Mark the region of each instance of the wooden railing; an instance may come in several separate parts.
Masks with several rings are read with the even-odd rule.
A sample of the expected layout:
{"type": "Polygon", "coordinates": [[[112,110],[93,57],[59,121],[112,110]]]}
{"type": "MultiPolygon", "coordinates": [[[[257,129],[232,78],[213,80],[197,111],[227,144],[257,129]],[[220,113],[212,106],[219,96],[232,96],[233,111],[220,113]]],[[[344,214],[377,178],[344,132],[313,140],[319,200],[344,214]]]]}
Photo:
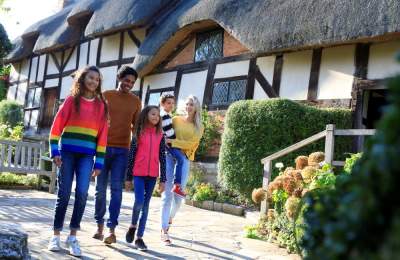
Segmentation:
{"type": "Polygon", "coordinates": [[[54,164],[51,164],[51,170],[46,170],[44,162],[47,161],[51,161],[51,159],[45,156],[46,149],[45,142],[36,142],[38,143],[30,142],[14,141],[4,140],[0,140],[0,174],[3,172],[7,172],[19,174],[35,174],[39,175],[38,188],[41,184],[41,176],[50,176],[49,192],[54,193],[55,189],[56,173],[56,168],[54,164]]]}
{"type": "MultiPolygon", "coordinates": [[[[290,146],[271,155],[262,159],[261,162],[264,166],[263,184],[262,187],[267,190],[268,185],[271,180],[272,166],[272,161],[290,153],[319,140],[325,137],[325,162],[330,164],[334,166],[343,166],[345,161],[334,161],[334,150],[335,136],[363,136],[374,135],[376,131],[375,129],[335,129],[335,125],[330,124],[326,126],[326,130],[325,130],[314,135],[297,143],[290,146]]],[[[267,199],[261,203],[261,215],[265,215],[268,209],[268,204],[267,199]]]]}

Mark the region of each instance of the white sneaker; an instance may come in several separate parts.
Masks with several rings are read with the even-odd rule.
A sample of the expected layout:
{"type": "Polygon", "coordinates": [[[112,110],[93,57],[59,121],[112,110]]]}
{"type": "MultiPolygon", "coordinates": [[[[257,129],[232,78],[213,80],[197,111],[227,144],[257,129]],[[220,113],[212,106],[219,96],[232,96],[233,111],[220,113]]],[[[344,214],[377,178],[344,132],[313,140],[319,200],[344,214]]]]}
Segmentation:
{"type": "Polygon", "coordinates": [[[69,248],[69,251],[72,256],[80,257],[81,255],[81,251],[79,243],[75,236],[68,236],[66,243],[69,248]]]}
{"type": "Polygon", "coordinates": [[[165,246],[170,246],[172,243],[168,234],[168,233],[161,232],[161,239],[165,246]]]}
{"type": "Polygon", "coordinates": [[[50,240],[49,242],[48,249],[50,251],[59,251],[61,250],[60,243],[60,236],[57,236],[53,235],[50,240]]]}

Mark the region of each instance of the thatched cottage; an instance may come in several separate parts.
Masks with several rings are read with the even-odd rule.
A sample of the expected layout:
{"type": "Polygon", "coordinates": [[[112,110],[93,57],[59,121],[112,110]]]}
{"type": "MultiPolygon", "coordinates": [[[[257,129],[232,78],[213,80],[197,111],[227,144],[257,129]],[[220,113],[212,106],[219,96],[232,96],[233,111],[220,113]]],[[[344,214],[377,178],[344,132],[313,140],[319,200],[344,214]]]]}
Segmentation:
{"type": "Polygon", "coordinates": [[[72,81],[71,73],[88,63],[100,67],[104,77],[104,89],[116,88],[116,71],[122,64],[132,64],[140,72],[140,78],[134,88],[135,93],[140,96],[144,104],[155,104],[162,93],[173,91],[180,101],[189,94],[195,94],[209,110],[224,110],[234,101],[242,99],[264,99],[280,97],[322,105],[352,107],[355,112],[355,127],[372,127],[374,121],[379,115],[379,108],[385,101],[386,90],[379,82],[400,71],[400,67],[393,58],[400,47],[400,2],[396,0],[280,0],[117,0],[86,0],[82,1],[64,1],[64,7],[58,13],[31,26],[14,43],[14,48],[7,58],[7,62],[12,64],[11,84],[7,97],[24,104],[26,136],[43,136],[47,134],[58,105],[68,94],[72,81]]]}

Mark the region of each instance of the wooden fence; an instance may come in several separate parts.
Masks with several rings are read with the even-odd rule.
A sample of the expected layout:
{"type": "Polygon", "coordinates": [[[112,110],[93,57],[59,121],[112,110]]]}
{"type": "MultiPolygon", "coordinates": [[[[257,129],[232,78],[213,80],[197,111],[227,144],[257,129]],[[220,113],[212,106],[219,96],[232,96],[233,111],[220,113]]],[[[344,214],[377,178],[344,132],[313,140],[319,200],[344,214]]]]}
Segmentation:
{"type": "MultiPolygon", "coordinates": [[[[326,130],[325,130],[314,135],[297,143],[290,146],[271,155],[262,159],[261,162],[264,166],[263,183],[262,187],[266,190],[271,180],[272,168],[272,161],[290,153],[299,149],[305,146],[321,139],[325,137],[325,162],[330,164],[334,166],[343,166],[345,161],[334,161],[334,146],[335,136],[363,136],[374,135],[376,131],[375,129],[335,129],[335,125],[330,124],[326,126],[326,130]]],[[[261,212],[260,212],[262,216],[266,214],[268,209],[268,204],[267,199],[261,203],[261,212]]]]}
{"type": "Polygon", "coordinates": [[[40,142],[36,143],[32,142],[12,141],[6,140],[0,140],[0,174],[3,172],[7,172],[19,174],[35,174],[39,175],[38,187],[40,187],[41,183],[42,176],[48,176],[50,179],[49,192],[54,193],[55,189],[56,175],[56,169],[55,165],[51,162],[51,170],[45,170],[45,161],[51,161],[51,159],[45,156],[46,150],[45,142],[40,142]]]}

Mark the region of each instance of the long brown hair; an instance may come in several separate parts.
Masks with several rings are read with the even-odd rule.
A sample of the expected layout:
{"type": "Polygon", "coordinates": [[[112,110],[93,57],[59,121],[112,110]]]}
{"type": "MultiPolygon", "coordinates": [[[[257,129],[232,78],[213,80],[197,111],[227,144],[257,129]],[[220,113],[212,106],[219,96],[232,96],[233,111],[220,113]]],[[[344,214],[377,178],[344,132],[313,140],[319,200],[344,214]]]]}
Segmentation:
{"type": "MultiPolygon", "coordinates": [[[[156,109],[159,111],[160,111],[159,107],[150,105],[151,106],[146,106],[141,112],[139,116],[138,123],[136,129],[136,139],[138,139],[143,132],[144,130],[145,125],[148,123],[148,114],[152,109],[156,109]]],[[[156,126],[155,125],[157,133],[160,133],[162,130],[162,125],[161,116],[158,123],[156,126]]]]}
{"type": "Polygon", "coordinates": [[[71,90],[71,96],[74,97],[74,103],[76,111],[79,113],[80,109],[80,97],[84,96],[85,91],[84,80],[89,71],[93,71],[98,73],[99,75],[99,84],[95,92],[96,96],[94,97],[97,98],[103,103],[104,107],[104,114],[107,118],[108,114],[108,107],[104,97],[103,98],[101,86],[102,88],[102,76],[100,70],[95,66],[86,66],[75,73],[74,81],[71,90]]]}

